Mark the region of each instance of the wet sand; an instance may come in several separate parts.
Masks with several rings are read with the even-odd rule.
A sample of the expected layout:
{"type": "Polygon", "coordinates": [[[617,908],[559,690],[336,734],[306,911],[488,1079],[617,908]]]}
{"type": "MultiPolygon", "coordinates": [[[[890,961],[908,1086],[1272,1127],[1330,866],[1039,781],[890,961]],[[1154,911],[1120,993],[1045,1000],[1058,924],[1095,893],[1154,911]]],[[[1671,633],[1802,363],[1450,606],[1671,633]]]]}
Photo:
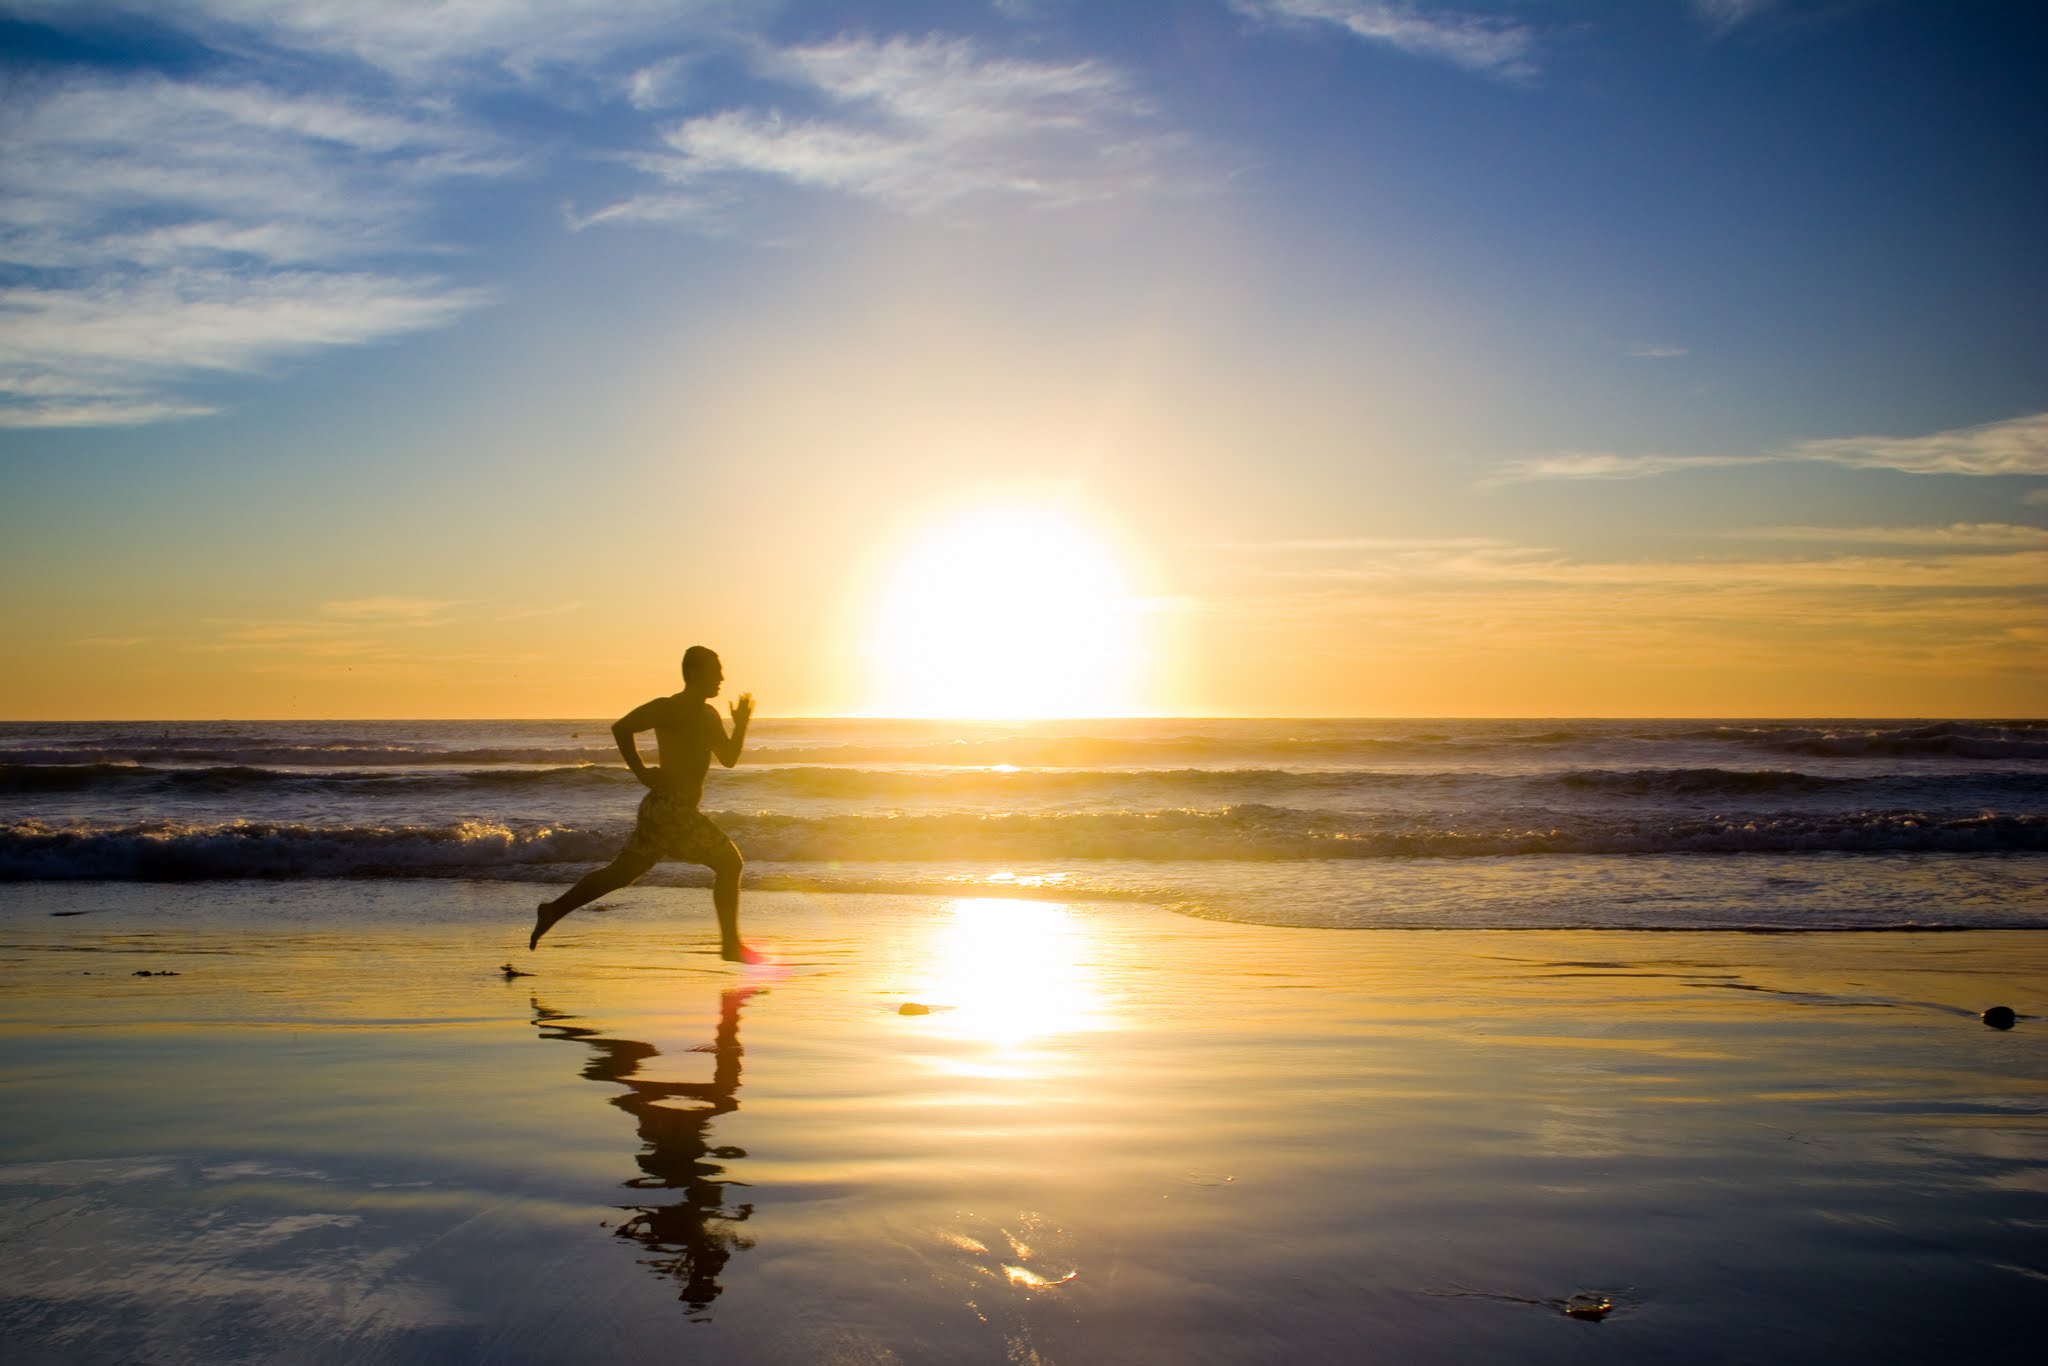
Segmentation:
{"type": "Polygon", "coordinates": [[[718,962],[706,892],[646,887],[572,918],[526,955],[533,889],[510,884],[390,883],[9,886],[0,913],[0,1349],[7,1361],[555,1361],[611,1356],[738,1362],[1932,1361],[2023,1348],[2048,1319],[2048,1018],[2048,935],[1311,931],[1210,923],[1139,906],[750,893],[746,924],[782,961],[743,969],[718,962]],[[2033,1016],[2000,1033],[1975,1017],[1993,1003],[2033,1016]],[[1561,1311],[1580,1292],[1612,1302],[1599,1322],[1561,1311]]]}

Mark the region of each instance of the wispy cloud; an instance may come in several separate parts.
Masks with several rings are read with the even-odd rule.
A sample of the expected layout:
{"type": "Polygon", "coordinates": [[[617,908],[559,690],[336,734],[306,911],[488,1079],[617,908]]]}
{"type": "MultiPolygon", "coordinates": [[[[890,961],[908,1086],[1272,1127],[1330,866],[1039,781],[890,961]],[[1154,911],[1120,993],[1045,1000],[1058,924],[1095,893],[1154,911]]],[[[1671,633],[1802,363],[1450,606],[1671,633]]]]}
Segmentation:
{"type": "Polygon", "coordinates": [[[1764,455],[1681,455],[1657,453],[1626,454],[1607,452],[1558,452],[1503,462],[1485,482],[1497,484],[1549,479],[1636,479],[1687,469],[1766,464],[1775,457],[1764,455]]]}
{"type": "Polygon", "coordinates": [[[1941,526],[1883,526],[1837,527],[1788,525],[1755,527],[1724,532],[1727,539],[1962,549],[1971,548],[1999,549],[2048,547],[2048,528],[2010,523],[1957,523],[1941,526]]]}
{"type": "Polygon", "coordinates": [[[661,133],[665,151],[636,157],[632,163],[665,182],[665,189],[608,206],[579,220],[583,224],[618,220],[691,218],[730,200],[737,184],[766,182],[837,192],[917,215],[976,198],[1054,206],[1107,198],[1159,183],[1174,138],[1158,129],[1150,111],[1117,69],[1098,61],[1043,62],[984,56],[966,39],[933,35],[921,38],[840,37],[824,43],[765,52],[761,73],[823,108],[803,117],[772,108],[733,108],[681,121],[661,133]]]}
{"type": "Polygon", "coordinates": [[[584,605],[580,599],[553,603],[534,605],[515,609],[501,614],[495,619],[500,622],[513,622],[567,614],[580,610],[584,605]]]}
{"type": "Polygon", "coordinates": [[[1383,537],[1337,537],[1333,538],[1300,538],[1258,542],[1235,542],[1223,544],[1220,549],[1264,553],[1281,552],[1320,553],[1357,551],[1398,553],[1418,551],[1427,552],[1475,549],[1500,545],[1496,539],[1481,537],[1417,538],[1383,537]]]}
{"type": "Polygon", "coordinates": [[[374,622],[411,626],[433,625],[446,620],[448,610],[461,604],[457,601],[404,596],[383,595],[351,600],[332,600],[321,604],[322,615],[347,621],[374,622]]]}
{"type": "Polygon", "coordinates": [[[71,24],[126,18],[179,28],[224,51],[275,50],[356,61],[399,80],[422,86],[444,83],[465,72],[498,73],[520,80],[536,80],[558,70],[582,70],[620,52],[637,52],[643,64],[649,44],[742,25],[769,7],[758,0],[453,0],[442,4],[415,0],[182,0],[174,7],[151,0],[0,0],[0,10],[46,23],[71,24]]]}
{"type": "Polygon", "coordinates": [[[1394,539],[1367,538],[1265,543],[1240,549],[1281,559],[1264,567],[1263,577],[1326,583],[1398,580],[1452,584],[1667,587],[1683,590],[1737,587],[1914,587],[2012,589],[2048,587],[2048,529],[2020,525],[1960,523],[1945,527],[1761,527],[1725,533],[1725,538],[1853,544],[1864,550],[1829,554],[1759,557],[1620,560],[1587,559],[1555,548],[1481,537],[1394,539]]]}
{"type": "Polygon", "coordinates": [[[1781,459],[1815,460],[1861,468],[1877,468],[1927,474],[2008,475],[2048,475],[2048,411],[2008,420],[1907,438],[1868,436],[1805,441],[1786,449],[1781,459]]]}
{"type": "Polygon", "coordinates": [[[988,54],[963,37],[846,37],[782,47],[760,36],[776,7],[751,0],[351,0],[195,0],[168,9],[145,0],[0,0],[0,14],[85,32],[175,31],[209,52],[174,76],[131,66],[59,66],[16,78],[0,114],[0,426],[138,425],[213,412],[198,382],[211,374],[261,372],[280,358],[444,325],[489,301],[488,287],[447,278],[449,256],[425,227],[454,184],[521,169],[511,138],[486,133],[483,94],[517,82],[523,94],[582,109],[605,101],[650,113],[689,105],[715,66],[724,90],[739,73],[783,99],[736,99],[653,129],[653,147],[607,158],[645,173],[651,186],[570,221],[669,220],[711,230],[774,187],[835,194],[910,214],[964,211],[968,203],[1060,207],[1192,183],[1180,144],[1119,69],[1097,59],[1029,60],[988,54]]]}
{"type": "Polygon", "coordinates": [[[1525,78],[1536,73],[1532,59],[1534,36],[1528,26],[1496,18],[1381,0],[1232,0],[1235,10],[1262,20],[1334,26],[1363,41],[1389,47],[1409,55],[1445,61],[1468,70],[1510,78],[1525,78]]]}
{"type": "Polygon", "coordinates": [[[1236,581],[1236,590],[1204,601],[1209,612],[1311,633],[1326,653],[1354,640],[1381,662],[1407,655],[1430,662],[1523,660],[1568,652],[1575,661],[1610,660],[1619,669],[1663,668],[1813,672],[1822,657],[1831,668],[1931,671],[1953,676],[2021,676],[2048,666],[2048,538],[1972,525],[1962,528],[1876,528],[1895,535],[1840,554],[1628,559],[1583,558],[1552,547],[1447,537],[1434,550],[1425,542],[1329,541],[1326,553],[1304,557],[1301,547],[1268,546],[1278,561],[1236,581]]]}
{"type": "Polygon", "coordinates": [[[1862,469],[1884,469],[1909,473],[1983,476],[2048,475],[2048,411],[1993,423],[1938,432],[1918,437],[1865,436],[1808,440],[1765,453],[1724,455],[1678,455],[1658,453],[1562,452],[1501,463],[1489,483],[1505,483],[1549,479],[1635,479],[1690,469],[1783,462],[1817,462],[1862,469]]]}
{"type": "Polygon", "coordinates": [[[417,679],[458,676],[471,667],[499,668],[530,664],[537,656],[530,651],[478,649],[478,623],[494,619],[487,605],[410,595],[377,595],[360,598],[327,600],[300,616],[273,618],[212,618],[197,622],[182,650],[191,654],[231,656],[240,671],[332,680],[344,668],[356,678],[417,679]]]}
{"type": "Polygon", "coordinates": [[[424,190],[449,178],[497,174],[510,166],[477,134],[426,108],[401,112],[263,86],[95,77],[18,83],[0,113],[8,157],[0,165],[0,259],[16,278],[0,292],[0,427],[144,423],[209,411],[175,391],[195,373],[256,371],[275,358],[318,347],[355,344],[445,323],[484,301],[485,293],[419,270],[393,271],[390,263],[417,251],[409,235],[424,190]]]}
{"type": "Polygon", "coordinates": [[[1716,37],[1723,35],[1755,17],[1775,8],[1779,0],[1694,0],[1694,8],[1716,37]]]}
{"type": "Polygon", "coordinates": [[[627,77],[624,84],[627,100],[636,110],[649,111],[671,108],[683,102],[692,86],[689,60],[681,55],[673,55],[634,69],[627,77]]]}
{"type": "Polygon", "coordinates": [[[1689,348],[1671,343],[1637,343],[1629,347],[1629,355],[1637,358],[1660,359],[1671,359],[1689,354],[1689,348]]]}

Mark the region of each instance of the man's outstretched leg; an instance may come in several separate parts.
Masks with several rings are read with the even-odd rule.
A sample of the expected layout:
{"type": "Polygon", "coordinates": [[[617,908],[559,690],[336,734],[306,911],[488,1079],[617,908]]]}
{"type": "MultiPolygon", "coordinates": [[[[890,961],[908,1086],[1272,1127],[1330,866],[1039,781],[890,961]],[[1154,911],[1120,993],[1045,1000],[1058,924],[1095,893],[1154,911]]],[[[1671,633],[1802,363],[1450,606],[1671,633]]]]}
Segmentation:
{"type": "MultiPolygon", "coordinates": [[[[653,857],[628,849],[615,858],[613,862],[586,875],[559,898],[539,904],[535,925],[529,937],[529,951],[533,950],[541,939],[555,924],[575,910],[609,893],[629,885],[648,872],[657,860],[653,857]]],[[[737,884],[735,879],[735,909],[737,884]]]]}

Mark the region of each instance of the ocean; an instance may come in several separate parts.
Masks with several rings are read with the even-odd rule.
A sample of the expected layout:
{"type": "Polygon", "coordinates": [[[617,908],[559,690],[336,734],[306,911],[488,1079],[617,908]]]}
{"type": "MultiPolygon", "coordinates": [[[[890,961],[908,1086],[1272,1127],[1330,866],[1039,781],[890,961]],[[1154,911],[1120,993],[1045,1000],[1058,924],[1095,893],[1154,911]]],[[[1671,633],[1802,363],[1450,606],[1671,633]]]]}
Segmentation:
{"type": "MultiPolygon", "coordinates": [[[[747,854],[749,887],[1154,902],[1191,914],[1259,924],[1330,928],[1567,928],[1811,930],[2048,928],[2048,721],[1100,720],[1027,723],[784,719],[758,720],[738,768],[711,772],[704,805],[747,854]]],[[[619,761],[604,720],[0,723],[0,881],[482,878],[562,885],[612,854],[631,827],[641,789],[619,761]]],[[[704,885],[704,870],[664,864],[649,882],[704,885]]]]}

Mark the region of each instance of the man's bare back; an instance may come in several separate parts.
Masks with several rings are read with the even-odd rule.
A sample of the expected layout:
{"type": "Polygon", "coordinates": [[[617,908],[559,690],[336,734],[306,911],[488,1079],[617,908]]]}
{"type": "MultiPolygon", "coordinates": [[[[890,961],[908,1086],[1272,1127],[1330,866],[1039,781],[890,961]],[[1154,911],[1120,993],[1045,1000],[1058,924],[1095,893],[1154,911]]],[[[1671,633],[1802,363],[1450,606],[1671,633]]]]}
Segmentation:
{"type": "Polygon", "coordinates": [[[754,706],[751,694],[742,694],[731,707],[732,729],[729,734],[709,699],[717,695],[723,683],[722,665],[714,652],[697,645],[683,656],[684,691],[642,704],[611,728],[627,766],[649,791],[642,800],[632,836],[610,864],[587,875],[559,898],[540,904],[529,940],[530,951],[559,920],[582,906],[637,880],[664,857],[711,867],[715,876],[713,897],[721,932],[721,956],[734,961],[760,961],[739,939],[737,918],[742,855],[700,808],[706,777],[712,757],[728,768],[737,763],[754,706]],[[655,735],[659,763],[648,766],[638,750],[637,735],[652,730],[655,735]]]}

